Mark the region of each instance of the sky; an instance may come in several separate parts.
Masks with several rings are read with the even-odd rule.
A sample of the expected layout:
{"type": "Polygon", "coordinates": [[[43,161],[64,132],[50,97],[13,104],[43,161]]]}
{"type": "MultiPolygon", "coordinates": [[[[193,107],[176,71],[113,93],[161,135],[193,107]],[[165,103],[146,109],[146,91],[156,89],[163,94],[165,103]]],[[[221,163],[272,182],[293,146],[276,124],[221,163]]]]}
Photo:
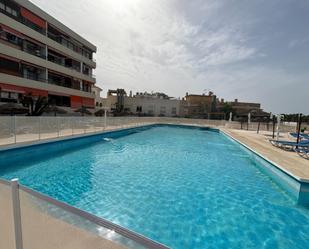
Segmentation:
{"type": "Polygon", "coordinates": [[[264,110],[276,113],[309,113],[309,0],[303,0],[73,0],[31,0],[37,5],[76,32],[97,46],[96,60],[98,65],[95,73],[98,85],[104,89],[103,97],[109,89],[124,88],[127,92],[163,92],[173,97],[183,97],[186,93],[197,94],[206,93],[211,90],[220,98],[261,103],[264,110]]]}

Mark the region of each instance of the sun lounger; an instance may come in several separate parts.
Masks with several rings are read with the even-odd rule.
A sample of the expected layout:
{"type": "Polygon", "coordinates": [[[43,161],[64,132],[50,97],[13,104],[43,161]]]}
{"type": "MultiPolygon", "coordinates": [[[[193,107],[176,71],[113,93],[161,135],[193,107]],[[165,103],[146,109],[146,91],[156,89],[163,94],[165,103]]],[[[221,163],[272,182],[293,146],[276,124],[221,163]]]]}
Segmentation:
{"type": "MultiPolygon", "coordinates": [[[[301,133],[300,134],[300,138],[304,139],[308,139],[309,141],[309,134],[301,133]]],[[[294,138],[297,138],[298,134],[294,132],[295,133],[289,133],[290,136],[294,138]]]]}
{"type": "Polygon", "coordinates": [[[273,140],[269,140],[271,144],[277,147],[287,150],[293,150],[297,147],[300,148],[309,148],[309,140],[305,140],[298,142],[300,143],[288,141],[273,140]]]}
{"type": "Polygon", "coordinates": [[[305,149],[307,148],[295,148],[294,150],[302,157],[306,159],[309,159],[309,148],[305,149]]]}

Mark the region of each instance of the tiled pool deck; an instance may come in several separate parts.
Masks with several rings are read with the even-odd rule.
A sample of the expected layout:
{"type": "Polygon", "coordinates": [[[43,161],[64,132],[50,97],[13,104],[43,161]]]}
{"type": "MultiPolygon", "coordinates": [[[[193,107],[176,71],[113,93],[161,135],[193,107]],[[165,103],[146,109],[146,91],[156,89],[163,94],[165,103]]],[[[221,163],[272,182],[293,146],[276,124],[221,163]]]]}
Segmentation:
{"type": "MultiPolygon", "coordinates": [[[[221,129],[222,131],[231,136],[235,139],[244,144],[267,159],[274,163],[281,169],[288,174],[300,181],[309,183],[309,161],[305,159],[300,157],[297,153],[293,152],[286,151],[279,148],[273,146],[268,140],[272,138],[270,132],[262,132],[258,134],[254,131],[241,130],[225,129],[221,129]]],[[[281,133],[279,139],[286,140],[290,139],[286,133],[281,133]]]]}

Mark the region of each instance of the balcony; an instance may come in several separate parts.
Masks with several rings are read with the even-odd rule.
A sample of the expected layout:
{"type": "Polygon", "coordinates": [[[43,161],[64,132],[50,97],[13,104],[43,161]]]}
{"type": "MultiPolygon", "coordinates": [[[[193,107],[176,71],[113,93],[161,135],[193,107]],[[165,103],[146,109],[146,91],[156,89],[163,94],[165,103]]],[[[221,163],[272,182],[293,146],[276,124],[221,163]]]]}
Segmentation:
{"type": "Polygon", "coordinates": [[[19,22],[32,29],[40,33],[45,36],[47,36],[51,39],[77,53],[90,60],[93,60],[92,54],[93,52],[72,39],[67,35],[59,31],[55,28],[48,24],[48,29],[46,29],[46,25],[46,21],[37,16],[37,19],[42,19],[37,23],[33,22],[24,16],[28,16],[24,14],[25,10],[29,15],[36,16],[36,15],[18,5],[12,1],[11,2],[0,0],[0,13],[2,13],[18,22],[19,22]],[[45,22],[43,26],[42,22],[45,22]]]}
{"type": "Polygon", "coordinates": [[[50,25],[48,25],[48,28],[47,35],[49,38],[66,47],[77,53],[78,53],[87,58],[90,60],[93,60],[92,55],[92,51],[88,50],[77,44],[68,36],[63,33],[62,33],[55,28],[50,25]]]}
{"type": "Polygon", "coordinates": [[[46,59],[44,46],[41,46],[26,39],[24,39],[13,33],[15,31],[8,31],[4,26],[4,28],[0,26],[0,39],[1,43],[8,45],[15,48],[23,51],[41,58],[46,59]]]}
{"type": "Polygon", "coordinates": [[[23,51],[36,56],[41,58],[46,59],[45,50],[45,48],[44,47],[31,42],[27,40],[23,40],[22,51],[23,49],[23,51]]]}
{"type": "Polygon", "coordinates": [[[27,19],[21,15],[21,9],[18,5],[11,1],[9,3],[8,1],[0,0],[0,12],[14,19],[19,22],[36,31],[44,35],[46,35],[46,29],[41,27],[27,19]]]}
{"type": "Polygon", "coordinates": [[[46,82],[46,69],[36,67],[28,65],[22,64],[20,66],[20,74],[23,78],[27,78],[28,79],[42,82],[46,82]]]}
{"type": "Polygon", "coordinates": [[[52,62],[57,64],[68,68],[77,71],[75,72],[80,72],[81,70],[80,63],[81,65],[81,63],[77,61],[70,58],[66,57],[63,55],[51,50],[48,51],[48,55],[47,57],[48,61],[52,62]]]}

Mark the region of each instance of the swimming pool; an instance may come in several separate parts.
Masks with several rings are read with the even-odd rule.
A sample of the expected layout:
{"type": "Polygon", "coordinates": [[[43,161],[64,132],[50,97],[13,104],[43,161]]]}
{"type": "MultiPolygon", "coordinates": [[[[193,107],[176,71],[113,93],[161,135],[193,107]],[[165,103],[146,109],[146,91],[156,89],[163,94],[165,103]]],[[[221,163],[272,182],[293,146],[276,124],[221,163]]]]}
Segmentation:
{"type": "Polygon", "coordinates": [[[309,248],[309,210],[296,204],[293,196],[278,184],[260,168],[252,153],[219,132],[213,130],[175,126],[154,125],[152,126],[85,138],[9,151],[0,155],[0,177],[7,179],[18,177],[21,183],[55,198],[133,230],[176,249],[181,248],[309,248]]]}

